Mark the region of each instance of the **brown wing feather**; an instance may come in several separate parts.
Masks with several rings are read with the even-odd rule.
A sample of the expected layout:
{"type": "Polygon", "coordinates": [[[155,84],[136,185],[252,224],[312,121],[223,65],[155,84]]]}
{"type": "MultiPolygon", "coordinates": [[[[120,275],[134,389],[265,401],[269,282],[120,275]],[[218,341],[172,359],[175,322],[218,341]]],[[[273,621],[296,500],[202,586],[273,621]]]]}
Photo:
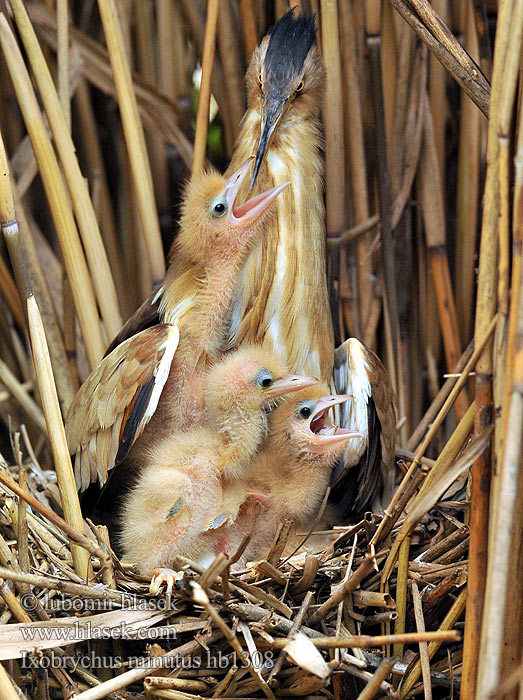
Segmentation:
{"type": "Polygon", "coordinates": [[[177,347],[179,335],[177,325],[161,324],[139,333],[121,344],[105,357],[80,388],[71,405],[66,420],[66,432],[70,453],[76,455],[75,472],[78,485],[83,491],[97,477],[101,484],[105,482],[109,471],[128,451],[154,413],[160,395],[168,376],[173,357],[177,347]]]}

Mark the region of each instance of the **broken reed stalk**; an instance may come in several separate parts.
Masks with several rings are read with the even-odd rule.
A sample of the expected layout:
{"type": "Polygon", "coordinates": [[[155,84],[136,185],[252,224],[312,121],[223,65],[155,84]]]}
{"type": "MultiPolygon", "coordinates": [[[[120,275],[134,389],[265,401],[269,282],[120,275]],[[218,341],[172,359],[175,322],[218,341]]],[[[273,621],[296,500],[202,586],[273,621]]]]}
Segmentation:
{"type": "Polygon", "coordinates": [[[98,0],[99,9],[114,77],[124,132],[143,233],[148,254],[151,274],[151,288],[161,282],[165,273],[165,264],[157,210],[155,203],[152,176],[147,154],[143,129],[140,122],[130,69],[128,64],[120,25],[114,0],[98,0]]]}
{"type": "MultiPolygon", "coordinates": [[[[321,0],[321,6],[322,26],[321,24],[322,51],[326,67],[326,88],[323,109],[323,119],[325,134],[326,219],[327,237],[332,238],[339,238],[344,227],[345,175],[343,120],[343,106],[339,33],[338,4],[337,0],[321,0]]],[[[339,304],[341,276],[339,250],[330,250],[329,265],[330,300],[335,336],[341,343],[340,308],[339,304]]]]}
{"type": "Polygon", "coordinates": [[[204,168],[209,116],[209,111],[211,92],[211,81],[214,63],[217,24],[220,0],[209,0],[207,7],[207,15],[203,45],[202,64],[202,70],[195,130],[193,160],[191,174],[192,178],[204,168]]]}
{"type": "MultiPolygon", "coordinates": [[[[82,532],[84,525],[72,466],[53,376],[45,333],[35,297],[29,296],[27,303],[29,327],[36,378],[41,398],[56,472],[61,495],[65,520],[78,531],[82,532]]],[[[89,555],[84,549],[71,542],[71,549],[75,570],[78,575],[86,579],[88,575],[89,565],[89,555]]]]}
{"type": "MultiPolygon", "coordinates": [[[[87,259],[91,277],[107,335],[112,338],[118,333],[122,325],[114,283],[99,229],[93,205],[76,157],[75,148],[70,133],[69,123],[63,110],[47,64],[35,33],[23,4],[22,0],[11,0],[11,5],[17,26],[20,32],[49,122],[60,161],[68,187],[87,259]]],[[[69,103],[69,86],[68,81],[65,89],[67,105],[69,103]]],[[[61,50],[60,40],[57,48],[61,50]]],[[[67,63],[67,51],[64,59],[67,63]]]]}
{"type": "MultiPolygon", "coordinates": [[[[199,639],[195,639],[180,646],[160,656],[156,656],[149,662],[145,661],[143,665],[124,672],[94,687],[75,695],[75,700],[102,700],[117,691],[150,675],[152,671],[163,668],[176,668],[176,665],[179,660],[192,655],[198,655],[203,652],[204,647],[199,639]]],[[[208,646],[223,636],[217,631],[202,640],[208,646]]]]}
{"type": "Polygon", "coordinates": [[[56,230],[73,293],[74,302],[85,345],[90,367],[96,366],[104,353],[104,343],[100,327],[94,294],[64,182],[32,87],[30,78],[24,63],[18,46],[5,17],[2,13],[0,19],[0,39],[3,51],[16,94],[33,147],[56,230]]]}
{"type": "MultiPolygon", "coordinates": [[[[460,63],[427,29],[414,13],[405,0],[388,0],[391,4],[444,66],[465,92],[485,115],[489,116],[490,91],[485,83],[483,75],[483,80],[468,72],[460,63]]],[[[458,41],[454,38],[455,43],[459,46],[458,41]]]]}
{"type": "MultiPolygon", "coordinates": [[[[511,12],[512,3],[507,0],[502,0],[499,8],[493,71],[491,107],[491,115],[488,128],[487,156],[488,160],[480,244],[478,284],[475,326],[475,341],[482,337],[496,310],[496,284],[498,248],[497,231],[499,212],[498,179],[499,157],[498,132],[505,63],[512,19],[511,12]]],[[[489,498],[492,452],[488,449],[478,458],[471,471],[471,498],[468,594],[465,631],[462,684],[462,700],[470,700],[476,696],[476,691],[486,575],[487,568],[489,508],[489,498]]],[[[476,368],[476,394],[475,437],[488,430],[493,420],[493,367],[492,346],[490,342],[479,358],[476,368]]]]}

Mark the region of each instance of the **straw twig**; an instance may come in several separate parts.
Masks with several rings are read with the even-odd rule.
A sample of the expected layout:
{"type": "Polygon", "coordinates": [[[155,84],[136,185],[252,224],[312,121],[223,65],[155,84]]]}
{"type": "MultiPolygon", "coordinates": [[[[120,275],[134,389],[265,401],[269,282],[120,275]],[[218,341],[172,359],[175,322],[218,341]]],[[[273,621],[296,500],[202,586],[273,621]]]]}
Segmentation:
{"type": "Polygon", "coordinates": [[[202,72],[196,121],[193,161],[191,172],[192,176],[200,172],[204,165],[209,115],[209,109],[211,93],[211,82],[214,60],[216,37],[216,31],[220,0],[209,0],[207,8],[207,18],[205,28],[205,34],[203,46],[202,67],[202,72]]]}
{"type": "Polygon", "coordinates": [[[152,177],[146,150],[143,130],[139,120],[137,105],[130,71],[125,52],[122,33],[114,0],[99,0],[99,8],[112,67],[129,158],[138,205],[138,210],[142,226],[152,276],[151,287],[163,280],[165,266],[157,211],[155,205],[152,177]]]}

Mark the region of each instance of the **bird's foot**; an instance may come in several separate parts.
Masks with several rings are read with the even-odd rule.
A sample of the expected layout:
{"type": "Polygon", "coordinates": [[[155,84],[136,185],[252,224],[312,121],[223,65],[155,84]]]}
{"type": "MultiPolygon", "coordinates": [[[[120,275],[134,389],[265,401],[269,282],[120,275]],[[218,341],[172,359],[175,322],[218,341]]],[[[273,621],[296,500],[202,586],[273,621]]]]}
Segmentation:
{"type": "Polygon", "coordinates": [[[160,567],[152,570],[151,582],[150,584],[149,591],[151,595],[157,595],[162,585],[166,584],[167,599],[170,600],[173,588],[175,583],[183,579],[184,573],[183,571],[174,571],[173,569],[160,567]]]}

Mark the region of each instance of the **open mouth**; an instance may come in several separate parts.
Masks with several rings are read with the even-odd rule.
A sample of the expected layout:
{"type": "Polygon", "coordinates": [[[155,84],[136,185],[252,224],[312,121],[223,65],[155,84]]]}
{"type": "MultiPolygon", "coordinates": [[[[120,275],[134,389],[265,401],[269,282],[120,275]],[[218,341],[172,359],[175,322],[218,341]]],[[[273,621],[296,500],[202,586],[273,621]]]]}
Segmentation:
{"type": "Polygon", "coordinates": [[[236,205],[236,199],[242,183],[250,169],[254,156],[251,156],[229,179],[226,184],[225,194],[232,212],[232,222],[243,223],[247,220],[255,221],[262,216],[276,198],[290,183],[289,181],[268,190],[251,198],[239,206],[236,205]]]}
{"type": "Polygon", "coordinates": [[[313,415],[312,419],[310,422],[309,427],[312,433],[316,435],[335,435],[338,429],[338,427],[331,423],[328,416],[330,407],[326,407],[313,415]]]}
{"type": "Polygon", "coordinates": [[[331,422],[329,418],[329,411],[334,405],[342,403],[350,399],[355,398],[351,395],[323,396],[316,404],[314,412],[308,421],[308,427],[311,433],[310,438],[311,445],[321,450],[322,448],[343,442],[351,438],[363,438],[364,436],[358,432],[338,427],[331,422]]]}

